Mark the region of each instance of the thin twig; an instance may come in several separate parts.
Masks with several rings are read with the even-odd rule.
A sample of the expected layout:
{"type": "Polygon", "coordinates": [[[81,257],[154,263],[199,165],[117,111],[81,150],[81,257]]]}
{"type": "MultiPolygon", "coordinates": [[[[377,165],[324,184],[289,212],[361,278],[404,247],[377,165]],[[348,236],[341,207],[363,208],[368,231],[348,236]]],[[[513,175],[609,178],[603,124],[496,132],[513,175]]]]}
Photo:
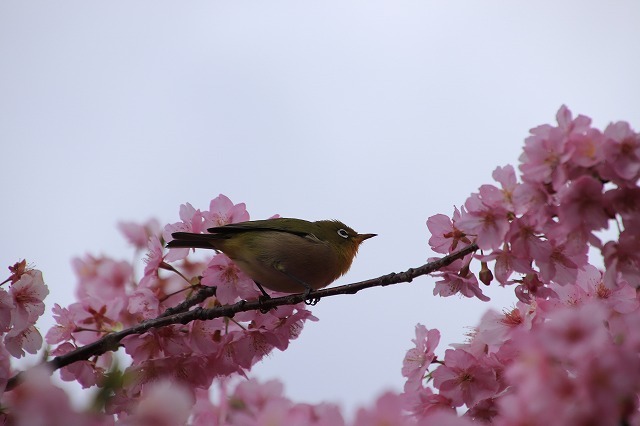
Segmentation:
{"type": "MultiPolygon", "coordinates": [[[[341,286],[314,291],[307,295],[300,293],[275,298],[246,301],[242,300],[234,304],[205,309],[200,307],[190,310],[184,310],[192,306],[196,300],[203,301],[209,293],[214,294],[215,290],[200,291],[193,296],[171,310],[167,310],[157,318],[145,321],[130,328],[121,331],[108,334],[96,341],[66,354],[58,356],[45,363],[52,371],[82,360],[87,360],[91,357],[101,355],[109,351],[114,351],[118,349],[123,338],[130,335],[142,334],[153,328],[157,328],[174,324],[186,324],[195,320],[207,320],[222,317],[233,317],[236,313],[254,310],[269,310],[278,306],[297,304],[309,299],[316,300],[327,297],[344,294],[354,294],[361,290],[373,287],[384,286],[406,282],[411,282],[414,278],[431,273],[477,250],[477,244],[472,244],[456,252],[439,259],[416,268],[411,268],[406,271],[398,273],[392,273],[376,278],[341,286]]],[[[21,372],[8,381],[6,388],[7,392],[13,388],[20,382],[21,372]]]]}

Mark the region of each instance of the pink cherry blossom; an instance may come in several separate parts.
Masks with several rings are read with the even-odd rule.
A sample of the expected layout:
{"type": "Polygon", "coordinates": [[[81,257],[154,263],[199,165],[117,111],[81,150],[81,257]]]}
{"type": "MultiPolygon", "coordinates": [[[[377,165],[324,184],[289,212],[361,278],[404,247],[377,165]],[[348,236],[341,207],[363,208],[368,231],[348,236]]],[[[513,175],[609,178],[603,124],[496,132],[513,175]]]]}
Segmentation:
{"type": "Polygon", "coordinates": [[[622,281],[615,289],[610,289],[604,284],[602,272],[592,265],[586,265],[583,269],[579,271],[576,280],[576,285],[569,286],[551,285],[551,287],[558,295],[561,302],[569,306],[574,306],[594,300],[600,301],[611,310],[611,314],[627,314],[636,311],[640,306],[640,302],[636,297],[636,290],[627,283],[622,281]]]}
{"type": "Polygon", "coordinates": [[[128,300],[128,305],[127,309],[129,313],[136,316],[141,320],[149,319],[157,317],[160,313],[160,307],[158,297],[149,288],[140,287],[131,294],[128,300]]]}
{"type": "Polygon", "coordinates": [[[105,334],[117,330],[123,326],[119,319],[125,305],[123,300],[119,298],[106,302],[93,298],[83,298],[81,302],[77,302],[69,306],[69,316],[71,320],[76,326],[73,332],[73,336],[79,343],[86,344],[93,342],[105,334]]]}
{"type": "Polygon", "coordinates": [[[436,425],[441,426],[477,426],[478,422],[475,422],[467,418],[463,417],[459,417],[455,414],[447,411],[439,410],[429,414],[427,417],[426,417],[417,422],[417,426],[432,426],[436,425]]]}
{"type": "MultiPolygon", "coordinates": [[[[566,410],[575,402],[567,399],[563,392],[570,394],[575,392],[575,385],[567,378],[565,373],[559,369],[555,371],[545,362],[537,361],[537,358],[529,357],[529,374],[524,370],[526,366],[524,362],[513,367],[508,371],[513,377],[512,381],[519,384],[517,393],[508,393],[497,400],[497,405],[500,415],[493,419],[492,424],[503,426],[526,425],[525,421],[532,425],[581,424],[572,422],[573,416],[567,415],[566,410]],[[518,366],[518,377],[514,372],[518,366]]],[[[582,407],[572,406],[578,410],[582,407]]]]}
{"type": "Polygon", "coordinates": [[[509,279],[514,271],[515,267],[514,264],[518,259],[512,255],[511,249],[505,246],[505,249],[501,249],[495,250],[492,254],[495,260],[495,269],[494,267],[495,277],[499,283],[504,285],[510,283],[509,279]]]}
{"type": "MultiPolygon", "coordinates": [[[[10,355],[9,353],[3,345],[0,345],[0,397],[4,393],[7,384],[12,375],[10,355]]],[[[2,419],[0,416],[0,420],[2,419]]]]}
{"type": "Polygon", "coordinates": [[[38,350],[42,347],[43,340],[39,331],[32,325],[21,330],[13,327],[4,337],[4,343],[9,353],[16,358],[20,358],[25,355],[25,351],[32,354],[36,354],[38,350]]]}
{"type": "Polygon", "coordinates": [[[604,153],[606,162],[601,169],[601,173],[604,178],[612,180],[622,185],[629,186],[634,186],[640,175],[640,135],[632,130],[628,123],[624,122],[617,122],[609,125],[604,132],[604,153]]]}
{"type": "Polygon", "coordinates": [[[554,356],[572,359],[578,359],[582,357],[589,356],[604,349],[609,343],[611,338],[605,326],[607,318],[606,309],[599,303],[592,302],[576,306],[559,308],[548,314],[544,327],[540,330],[539,335],[548,353],[554,356]]]}
{"type": "Polygon", "coordinates": [[[506,309],[501,313],[494,310],[487,311],[482,317],[479,324],[470,335],[469,341],[464,344],[454,344],[453,346],[458,349],[463,349],[474,356],[479,357],[497,353],[505,342],[511,338],[519,329],[531,329],[535,315],[535,310],[528,304],[518,302],[515,308],[511,309],[506,309]]]}
{"type": "Polygon", "coordinates": [[[276,399],[267,401],[260,411],[253,413],[254,421],[242,420],[239,419],[233,422],[242,425],[247,425],[266,426],[291,424],[291,420],[289,416],[292,405],[291,401],[284,399],[276,399]]]}
{"type": "Polygon", "coordinates": [[[560,129],[546,125],[542,125],[530,131],[532,135],[525,140],[524,152],[520,157],[522,177],[523,182],[546,184],[551,184],[553,188],[557,190],[566,180],[566,170],[563,165],[569,160],[571,155],[570,151],[565,150],[566,142],[565,133],[560,129]]]}
{"type": "Polygon", "coordinates": [[[113,425],[113,419],[93,414],[76,412],[72,407],[68,395],[61,389],[52,385],[50,379],[50,372],[45,368],[39,367],[27,371],[20,386],[14,390],[3,395],[3,408],[2,419],[6,424],[19,425],[84,425],[103,426],[113,425]]]}
{"type": "MultiPolygon", "coordinates": [[[[167,242],[173,240],[172,233],[177,232],[187,232],[200,233],[206,230],[203,214],[200,210],[196,210],[189,202],[180,206],[179,215],[181,221],[166,225],[163,231],[163,239],[167,242]]],[[[171,248],[165,258],[169,262],[170,262],[182,259],[187,256],[189,252],[189,248],[171,248]]]]}
{"type": "Polygon", "coordinates": [[[580,114],[573,120],[573,115],[566,105],[561,105],[561,106],[556,114],[556,119],[558,123],[558,127],[564,130],[567,135],[578,133],[583,133],[589,129],[592,121],[589,117],[580,114]]]}
{"type": "Polygon", "coordinates": [[[11,286],[9,292],[13,298],[15,309],[12,313],[12,326],[19,331],[35,323],[39,316],[43,314],[45,308],[43,300],[50,293],[43,280],[41,271],[37,270],[33,270],[22,275],[19,280],[11,286]]]}
{"type": "Polygon", "coordinates": [[[118,401],[119,407],[112,407],[119,411],[123,410],[130,411],[135,404],[136,399],[148,384],[164,379],[176,384],[181,384],[191,389],[200,388],[204,389],[209,387],[218,371],[208,363],[205,356],[183,354],[185,355],[171,356],[146,360],[141,363],[129,367],[124,371],[128,379],[127,387],[120,391],[122,396],[125,400],[118,401]]]}
{"type": "Polygon", "coordinates": [[[556,215],[555,195],[548,192],[548,187],[543,184],[525,182],[517,186],[512,197],[516,210],[522,211],[522,215],[517,219],[525,219],[528,226],[531,226],[534,231],[538,233],[549,223],[549,218],[556,215]]]}
{"type": "Polygon", "coordinates": [[[483,301],[491,300],[481,292],[476,275],[471,273],[465,265],[464,259],[455,261],[449,265],[432,274],[437,277],[441,278],[435,285],[433,292],[434,295],[439,295],[445,297],[459,293],[467,297],[476,297],[483,301]]]}
{"type": "Polygon", "coordinates": [[[150,237],[155,236],[159,236],[161,231],[160,224],[155,218],[151,218],[144,223],[122,221],[118,223],[118,228],[131,245],[132,244],[136,249],[142,250],[146,248],[150,237]]]}
{"type": "Polygon", "coordinates": [[[76,294],[79,299],[90,297],[108,303],[112,302],[115,298],[124,298],[127,290],[127,286],[131,284],[133,269],[130,263],[125,261],[119,261],[103,256],[97,258],[87,254],[84,258],[76,258],[72,260],[72,265],[78,279],[78,284],[76,288],[76,294]]]}
{"type": "Polygon", "coordinates": [[[465,403],[466,407],[471,407],[481,400],[494,396],[499,388],[499,383],[494,370],[469,353],[461,349],[446,349],[444,360],[444,364],[440,366],[432,373],[434,386],[439,390],[441,395],[451,399],[454,406],[458,407],[465,403]]]}
{"type": "Polygon", "coordinates": [[[549,313],[549,321],[541,322],[532,332],[520,333],[514,340],[520,349],[504,373],[506,380],[513,384],[509,392],[497,401],[499,414],[492,423],[503,425],[518,424],[524,418],[537,418],[536,424],[587,424],[595,418],[602,424],[616,424],[628,416],[636,398],[640,362],[636,353],[625,351],[625,344],[614,344],[603,320],[606,312],[599,302],[590,302],[577,306],[561,307],[549,313]]]}
{"type": "Polygon", "coordinates": [[[140,282],[140,286],[150,286],[152,281],[158,279],[158,271],[164,259],[164,252],[162,244],[157,236],[152,236],[148,242],[148,249],[147,256],[145,260],[146,264],[144,271],[144,275],[140,282]]]}
{"type": "Polygon", "coordinates": [[[440,394],[434,393],[432,389],[427,387],[420,387],[419,389],[408,391],[401,395],[403,400],[403,407],[413,416],[419,419],[423,419],[439,411],[445,411],[455,413],[455,409],[450,399],[440,394]]]}
{"type": "Polygon", "coordinates": [[[143,425],[166,426],[185,425],[191,413],[191,409],[194,403],[194,397],[191,391],[184,386],[173,383],[165,380],[152,383],[144,389],[143,395],[135,406],[130,416],[124,419],[120,424],[134,426],[143,425]]]}
{"type": "Polygon", "coordinates": [[[535,261],[540,270],[539,278],[544,282],[549,282],[553,281],[562,284],[574,284],[580,268],[587,264],[587,250],[588,248],[586,244],[572,244],[572,240],[562,244],[558,244],[554,241],[549,241],[551,250],[543,253],[541,257],[535,257],[535,261]]]}
{"type": "Polygon", "coordinates": [[[325,403],[321,403],[316,405],[306,404],[296,404],[291,407],[289,411],[289,424],[294,425],[325,426],[345,426],[344,418],[340,412],[339,407],[334,404],[325,403]]]}
{"type": "Polygon", "coordinates": [[[398,395],[388,392],[380,396],[377,400],[374,407],[368,409],[364,408],[360,408],[357,413],[353,426],[363,426],[392,425],[397,426],[410,425],[411,421],[404,413],[402,407],[402,400],[398,395]]]}
{"type": "Polygon", "coordinates": [[[224,254],[217,254],[211,259],[203,273],[201,284],[208,286],[217,286],[216,297],[223,304],[229,304],[233,303],[239,299],[254,299],[258,297],[260,293],[255,283],[245,274],[224,254]]]}
{"type": "Polygon", "coordinates": [[[13,297],[6,291],[0,287],[0,332],[4,332],[9,331],[12,324],[12,319],[13,313],[15,309],[15,305],[13,297]]]}
{"type": "MultiPolygon", "coordinates": [[[[603,135],[598,129],[588,129],[583,133],[579,133],[571,135],[568,140],[567,145],[571,154],[570,162],[577,166],[587,168],[595,166],[601,163],[605,158],[603,139],[603,135]]],[[[579,173],[585,173],[581,169],[579,173]]]]}
{"type": "MultiPolygon", "coordinates": [[[[509,241],[511,252],[513,257],[521,259],[526,259],[530,261],[531,258],[542,258],[550,255],[551,248],[548,242],[541,237],[541,231],[531,216],[523,216],[514,220],[510,225],[510,229],[505,236],[505,240],[509,241]]],[[[526,273],[527,271],[520,268],[519,272],[526,273]]]]}
{"type": "Polygon", "coordinates": [[[257,315],[252,323],[253,329],[263,334],[267,342],[272,345],[281,350],[286,350],[291,340],[297,339],[303,328],[304,322],[308,321],[319,321],[306,307],[303,302],[296,305],[289,305],[278,307],[278,309],[261,315],[257,315]]]}
{"type": "MultiPolygon", "coordinates": [[[[229,398],[230,406],[243,407],[243,413],[235,413],[233,417],[240,417],[251,418],[267,408],[270,401],[278,403],[281,407],[290,405],[290,403],[284,396],[283,392],[284,388],[281,382],[273,380],[261,383],[254,379],[249,379],[238,384],[233,393],[229,398]]],[[[276,407],[272,406],[272,410],[276,407]]]]}
{"type": "Polygon", "coordinates": [[[531,259],[524,257],[518,257],[511,249],[509,245],[505,243],[502,249],[495,249],[489,254],[476,256],[477,259],[486,262],[495,261],[494,266],[495,277],[501,284],[505,285],[514,283],[516,281],[510,279],[514,272],[527,273],[533,272],[531,265],[531,259]]]}
{"type": "Polygon", "coordinates": [[[495,371],[481,360],[461,349],[450,349],[445,352],[444,364],[438,367],[432,374],[434,381],[434,386],[439,389],[440,394],[451,399],[454,406],[460,406],[464,404],[468,407],[472,407],[481,400],[494,396],[499,388],[499,384],[495,371]]]}
{"type": "Polygon", "coordinates": [[[515,171],[512,165],[507,165],[503,167],[498,167],[493,171],[492,176],[496,182],[500,183],[501,187],[501,198],[500,203],[504,205],[506,209],[517,214],[523,214],[522,207],[517,204],[514,204],[513,199],[516,190],[519,185],[516,176],[515,171]]]}
{"type": "MultiPolygon", "coordinates": [[[[103,368],[98,367],[94,361],[81,360],[64,367],[60,369],[60,376],[63,381],[77,381],[83,388],[87,388],[96,385],[100,380],[104,378],[105,372],[103,368]]],[[[52,351],[52,355],[57,356],[64,355],[78,348],[70,342],[65,342],[52,351]]]]}
{"type": "Polygon", "coordinates": [[[208,354],[213,354],[217,355],[219,351],[223,350],[223,346],[221,342],[221,337],[222,333],[225,329],[229,330],[229,328],[223,319],[217,317],[216,319],[204,321],[194,321],[189,324],[190,328],[188,335],[189,345],[195,352],[207,355],[208,354]]]}
{"type": "MultiPolygon", "coordinates": [[[[466,213],[463,213],[457,225],[465,234],[477,236],[476,242],[481,249],[492,249],[500,247],[509,228],[508,212],[504,206],[485,203],[480,194],[472,194],[465,203],[466,213]]],[[[484,192],[489,192],[486,187],[484,192]]]]}
{"type": "Polygon", "coordinates": [[[474,425],[481,421],[486,423],[490,423],[499,414],[499,410],[496,403],[498,398],[488,398],[481,401],[474,406],[470,409],[464,414],[464,418],[468,418],[474,420],[474,425]]]}
{"type": "Polygon", "coordinates": [[[236,223],[250,220],[249,219],[249,215],[246,209],[245,203],[234,204],[229,198],[222,194],[211,201],[208,211],[203,212],[204,222],[205,229],[213,227],[222,226],[232,223],[236,223]]]}
{"type": "Polygon", "coordinates": [[[604,282],[608,288],[616,288],[621,280],[632,283],[637,287],[640,282],[640,252],[638,249],[640,246],[640,237],[626,230],[620,234],[618,241],[610,241],[606,243],[602,249],[606,270],[604,276],[604,282]]]}
{"type": "Polygon", "coordinates": [[[569,143],[572,139],[585,134],[590,128],[591,118],[580,115],[573,120],[571,112],[564,104],[559,110],[556,116],[558,126],[544,125],[536,127],[529,132],[533,135],[526,139],[523,153],[520,158],[521,164],[522,178],[524,182],[547,184],[551,184],[554,190],[559,189],[566,180],[570,166],[569,161],[573,156],[577,144],[569,143]]]}
{"type": "Polygon", "coordinates": [[[225,411],[227,407],[225,403],[227,395],[223,394],[219,397],[221,402],[219,406],[214,404],[211,400],[208,390],[200,389],[195,389],[195,403],[192,410],[192,426],[215,426],[222,425],[222,420],[225,415],[225,411]]]}
{"type": "Polygon", "coordinates": [[[140,363],[148,359],[160,358],[164,356],[177,355],[181,354],[189,348],[185,343],[185,338],[184,334],[181,330],[181,326],[175,325],[151,330],[140,335],[131,335],[126,337],[121,341],[126,351],[132,358],[135,363],[140,363]]]}
{"type": "Polygon", "coordinates": [[[561,225],[567,228],[567,231],[580,231],[584,233],[589,233],[590,231],[603,229],[608,227],[608,223],[609,217],[604,206],[603,187],[602,183],[589,176],[581,176],[565,187],[559,192],[560,204],[558,211],[559,220],[561,225]]]}
{"type": "MultiPolygon", "coordinates": [[[[221,355],[239,367],[247,369],[264,357],[275,347],[284,351],[288,346],[291,340],[298,336],[305,320],[317,320],[309,311],[305,309],[303,304],[282,306],[275,311],[271,311],[265,314],[257,315],[253,314],[254,318],[247,329],[232,331],[222,336],[221,345],[224,350],[221,355]]],[[[236,315],[237,320],[241,320],[247,315],[236,315]]]]}
{"type": "MultiPolygon", "coordinates": [[[[460,219],[461,213],[455,206],[452,219],[442,214],[438,214],[430,217],[427,221],[427,226],[432,235],[429,240],[429,244],[433,251],[444,254],[455,251],[458,247],[460,241],[466,245],[471,244],[471,240],[467,237],[465,233],[460,230],[456,227],[456,222],[460,219]]],[[[464,213],[464,206],[462,210],[464,213]]]]}
{"type": "Polygon", "coordinates": [[[45,338],[47,343],[51,345],[65,341],[68,341],[72,339],[72,334],[76,329],[77,327],[68,309],[64,308],[57,304],[54,304],[52,311],[56,323],[47,333],[45,338]]]}
{"type": "Polygon", "coordinates": [[[640,214],[640,188],[636,187],[633,188],[625,187],[608,190],[608,191],[604,193],[604,204],[610,216],[617,214],[621,216],[623,220],[637,218],[640,214]]]}
{"type": "Polygon", "coordinates": [[[435,356],[434,352],[440,340],[440,333],[437,329],[428,330],[423,324],[417,324],[415,330],[416,338],[411,341],[415,344],[415,348],[408,350],[403,362],[402,375],[407,378],[404,388],[405,392],[409,390],[415,390],[422,387],[422,381],[435,356]]]}
{"type": "Polygon", "coordinates": [[[23,274],[27,273],[32,270],[27,264],[26,258],[16,263],[12,266],[7,267],[12,274],[6,280],[0,283],[2,285],[8,282],[12,284],[16,283],[22,276],[23,274]]]}
{"type": "Polygon", "coordinates": [[[534,273],[530,273],[525,275],[520,281],[519,279],[520,284],[516,287],[514,291],[519,301],[526,303],[532,303],[535,298],[544,299],[556,297],[555,292],[550,287],[540,280],[538,275],[534,273]]]}

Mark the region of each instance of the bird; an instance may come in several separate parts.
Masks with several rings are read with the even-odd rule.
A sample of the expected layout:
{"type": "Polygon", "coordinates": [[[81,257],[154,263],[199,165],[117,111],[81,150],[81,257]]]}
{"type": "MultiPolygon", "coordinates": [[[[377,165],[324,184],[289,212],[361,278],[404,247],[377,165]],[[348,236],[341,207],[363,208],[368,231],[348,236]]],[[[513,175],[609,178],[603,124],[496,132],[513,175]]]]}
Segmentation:
{"type": "Polygon", "coordinates": [[[350,227],[337,220],[328,220],[310,221],[293,218],[273,218],[269,219],[240,222],[207,229],[208,233],[172,232],[172,240],[167,243],[167,248],[177,248],[212,249],[225,254],[247,275],[255,282],[264,296],[269,297],[264,288],[285,293],[299,293],[304,291],[306,299],[311,291],[326,287],[348,271],[361,243],[378,234],[359,234],[350,227]]]}

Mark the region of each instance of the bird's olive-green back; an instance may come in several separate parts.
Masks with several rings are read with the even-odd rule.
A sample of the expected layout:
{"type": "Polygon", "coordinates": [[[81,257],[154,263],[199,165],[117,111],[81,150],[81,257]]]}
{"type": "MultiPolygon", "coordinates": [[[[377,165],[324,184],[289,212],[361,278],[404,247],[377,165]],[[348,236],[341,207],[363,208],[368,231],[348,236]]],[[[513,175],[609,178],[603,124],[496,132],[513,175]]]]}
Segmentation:
{"type": "MultiPolygon", "coordinates": [[[[338,220],[324,220],[312,222],[300,219],[290,218],[275,218],[273,219],[250,221],[227,225],[220,227],[209,228],[208,232],[218,235],[223,238],[234,239],[236,243],[240,240],[251,247],[252,236],[263,232],[276,231],[289,233],[305,238],[313,238],[329,245],[344,266],[340,268],[346,272],[362,241],[358,237],[358,233],[348,226],[338,220]]],[[[219,249],[223,251],[230,251],[223,246],[230,244],[220,240],[219,249]]]]}
{"type": "Polygon", "coordinates": [[[235,224],[231,224],[219,227],[209,228],[208,232],[216,234],[229,234],[262,231],[279,231],[292,233],[303,237],[309,235],[314,236],[320,240],[329,243],[338,247],[343,246],[345,247],[360,244],[353,239],[358,235],[354,230],[338,220],[324,220],[312,222],[300,219],[290,218],[275,218],[273,219],[250,221],[235,224]]]}

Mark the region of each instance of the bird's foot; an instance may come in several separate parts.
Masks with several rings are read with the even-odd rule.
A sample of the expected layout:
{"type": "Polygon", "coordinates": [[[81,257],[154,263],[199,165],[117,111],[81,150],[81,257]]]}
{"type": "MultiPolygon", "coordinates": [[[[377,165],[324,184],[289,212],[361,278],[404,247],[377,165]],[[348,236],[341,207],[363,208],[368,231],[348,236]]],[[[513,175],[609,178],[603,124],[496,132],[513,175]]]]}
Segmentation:
{"type": "Polygon", "coordinates": [[[310,295],[313,290],[310,287],[305,290],[304,295],[304,303],[308,306],[314,306],[319,302],[320,298],[314,298],[310,297],[310,295]]]}
{"type": "Polygon", "coordinates": [[[268,313],[271,310],[277,310],[277,307],[267,307],[263,306],[264,303],[271,299],[271,297],[267,294],[265,294],[258,297],[258,299],[259,311],[264,314],[268,313]]]}

